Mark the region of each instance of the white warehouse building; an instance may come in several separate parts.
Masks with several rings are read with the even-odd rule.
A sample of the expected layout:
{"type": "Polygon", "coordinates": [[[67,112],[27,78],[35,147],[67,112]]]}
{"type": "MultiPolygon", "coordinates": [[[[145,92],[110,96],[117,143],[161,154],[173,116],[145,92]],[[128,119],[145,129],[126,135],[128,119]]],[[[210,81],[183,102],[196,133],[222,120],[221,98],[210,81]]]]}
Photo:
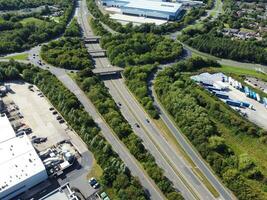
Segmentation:
{"type": "Polygon", "coordinates": [[[112,7],[116,7],[120,8],[122,14],[132,15],[137,16],[152,18],[170,20],[174,20],[178,18],[179,14],[182,9],[182,4],[178,3],[164,2],[160,1],[138,0],[103,0],[101,1],[103,6],[112,7]]]}
{"type": "Polygon", "coordinates": [[[8,119],[5,115],[0,115],[0,128],[1,132],[0,137],[0,200],[8,200],[15,197],[19,194],[24,192],[48,178],[45,167],[31,143],[27,135],[24,135],[17,137],[8,119]]]}

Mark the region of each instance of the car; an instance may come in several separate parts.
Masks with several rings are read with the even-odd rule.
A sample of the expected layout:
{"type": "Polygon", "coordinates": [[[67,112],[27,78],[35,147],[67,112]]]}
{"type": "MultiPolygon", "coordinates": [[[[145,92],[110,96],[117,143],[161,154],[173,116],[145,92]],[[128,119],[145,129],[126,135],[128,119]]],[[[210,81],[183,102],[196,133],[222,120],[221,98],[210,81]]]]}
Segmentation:
{"type": "Polygon", "coordinates": [[[23,131],[18,131],[16,132],[16,136],[20,136],[25,134],[26,133],[22,130],[23,131]]]}
{"type": "Polygon", "coordinates": [[[20,113],[18,113],[18,117],[22,119],[23,117],[24,116],[20,113]]]}
{"type": "Polygon", "coordinates": [[[147,123],[151,123],[150,122],[147,118],[146,121],[147,123]]]}
{"type": "Polygon", "coordinates": [[[44,97],[44,95],[40,95],[40,97],[44,97]]]}
{"type": "Polygon", "coordinates": [[[140,128],[140,125],[137,123],[135,123],[135,126],[138,128],[140,128]]]}
{"type": "Polygon", "coordinates": [[[36,136],[32,136],[31,138],[32,140],[38,137],[36,136]]]}
{"type": "Polygon", "coordinates": [[[61,116],[57,116],[56,118],[57,120],[61,120],[63,118],[61,116]]]}
{"type": "Polygon", "coordinates": [[[28,134],[32,133],[32,129],[30,128],[25,128],[24,130],[26,134],[28,134]]]}
{"type": "Polygon", "coordinates": [[[40,144],[38,143],[46,142],[47,141],[47,137],[37,137],[31,140],[33,141],[31,142],[35,143],[40,144]]]}
{"type": "Polygon", "coordinates": [[[106,196],[107,198],[107,196],[106,192],[102,192],[100,195],[101,199],[104,199],[106,196]]]}
{"type": "Polygon", "coordinates": [[[41,93],[42,92],[38,93],[38,96],[44,95],[41,93]]]}
{"type": "Polygon", "coordinates": [[[98,183],[96,179],[93,177],[89,179],[89,183],[92,187],[96,184],[98,183]]]}
{"type": "Polygon", "coordinates": [[[49,110],[51,111],[56,110],[52,107],[50,107],[49,110]]]}
{"type": "Polygon", "coordinates": [[[52,114],[55,115],[59,112],[56,111],[53,111],[52,114]]]}
{"type": "Polygon", "coordinates": [[[97,183],[92,187],[95,189],[99,188],[101,186],[99,185],[101,184],[97,183]]]}
{"type": "Polygon", "coordinates": [[[118,101],[118,106],[122,106],[123,105],[119,102],[118,101]]]}
{"type": "Polygon", "coordinates": [[[62,118],[61,120],[59,120],[60,125],[61,124],[65,122],[62,118]]]}

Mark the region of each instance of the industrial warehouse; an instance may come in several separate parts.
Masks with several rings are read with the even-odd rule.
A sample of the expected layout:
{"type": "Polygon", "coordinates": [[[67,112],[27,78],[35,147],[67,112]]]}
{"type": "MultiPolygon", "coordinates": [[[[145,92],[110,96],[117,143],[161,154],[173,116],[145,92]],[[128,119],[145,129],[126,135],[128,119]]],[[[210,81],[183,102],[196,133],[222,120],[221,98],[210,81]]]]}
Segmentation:
{"type": "Polygon", "coordinates": [[[24,135],[17,137],[8,119],[4,113],[0,117],[0,128],[1,132],[0,139],[0,174],[0,199],[6,200],[10,199],[23,192],[40,183],[48,178],[47,173],[45,167],[32,145],[27,135],[24,135]]]}
{"type": "Polygon", "coordinates": [[[175,20],[178,18],[179,14],[182,10],[182,4],[178,3],[155,1],[143,0],[145,1],[137,0],[102,0],[101,2],[103,6],[120,8],[120,12],[123,14],[136,16],[143,17],[168,20],[175,20]]]}

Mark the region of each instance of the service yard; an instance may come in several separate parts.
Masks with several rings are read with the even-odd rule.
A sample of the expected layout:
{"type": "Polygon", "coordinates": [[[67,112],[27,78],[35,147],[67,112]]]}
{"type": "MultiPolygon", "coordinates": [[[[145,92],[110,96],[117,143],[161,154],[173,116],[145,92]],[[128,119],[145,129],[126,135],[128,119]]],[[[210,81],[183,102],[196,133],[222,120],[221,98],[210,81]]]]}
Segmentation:
{"type": "Polygon", "coordinates": [[[247,114],[247,118],[259,126],[267,130],[267,108],[261,103],[257,101],[246,96],[245,93],[229,85],[229,91],[227,92],[230,98],[236,100],[240,101],[247,102],[252,105],[253,105],[253,109],[247,108],[238,108],[240,111],[247,114]]]}
{"type": "Polygon", "coordinates": [[[20,113],[25,117],[21,120],[31,128],[33,132],[29,136],[30,138],[34,137],[47,138],[46,142],[34,143],[34,146],[40,151],[41,151],[61,141],[70,139],[67,133],[71,132],[66,124],[67,123],[59,123],[59,120],[55,119],[60,115],[52,113],[57,111],[53,110],[48,110],[53,107],[40,91],[33,85],[31,89],[29,88],[30,84],[21,82],[20,84],[14,83],[9,83],[10,87],[13,92],[9,93],[7,97],[4,98],[8,101],[12,101],[19,107],[20,113]]]}
{"type": "MultiPolygon", "coordinates": [[[[74,148],[73,151],[77,150],[78,154],[73,153],[78,161],[62,173],[57,175],[56,179],[59,184],[62,185],[69,182],[70,186],[78,188],[85,197],[94,198],[96,193],[100,189],[95,189],[89,185],[87,175],[91,169],[93,162],[93,155],[88,150],[86,144],[84,144],[80,137],[70,128],[64,119],[52,105],[48,99],[44,95],[36,86],[21,81],[9,82],[5,83],[5,84],[11,91],[2,99],[7,106],[10,120],[13,127],[19,127],[14,130],[19,130],[26,127],[32,130],[27,134],[35,148],[39,153],[46,152],[47,149],[58,147],[64,143],[61,142],[65,141],[64,145],[68,144],[68,140],[74,148]],[[44,140],[39,141],[40,138],[44,140]],[[33,141],[37,139],[37,141],[33,141]]],[[[34,190],[27,194],[32,195],[34,190]]]]}

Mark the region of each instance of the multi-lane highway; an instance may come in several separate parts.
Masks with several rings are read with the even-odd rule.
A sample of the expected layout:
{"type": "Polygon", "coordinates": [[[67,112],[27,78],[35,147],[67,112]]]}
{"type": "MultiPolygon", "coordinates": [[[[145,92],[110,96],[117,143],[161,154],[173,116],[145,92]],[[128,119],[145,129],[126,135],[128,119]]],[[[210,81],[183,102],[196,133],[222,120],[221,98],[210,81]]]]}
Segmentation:
{"type": "Polygon", "coordinates": [[[130,170],[134,176],[138,177],[142,185],[150,195],[151,199],[157,199],[161,200],[166,199],[162,193],[151,178],[147,175],[137,160],[133,157],[129,151],[125,146],[112,131],[111,129],[105,122],[94,106],[84,93],[72,79],[67,75],[68,71],[64,69],[54,67],[48,64],[44,64],[40,65],[39,62],[39,58],[40,46],[34,48],[29,51],[29,62],[43,69],[49,70],[53,74],[75,95],[82,104],[87,112],[92,116],[93,120],[97,123],[100,128],[103,135],[106,139],[112,146],[114,150],[120,157],[126,165],[130,170]]]}
{"type": "MultiPolygon", "coordinates": [[[[156,159],[157,163],[163,168],[167,177],[172,180],[176,188],[178,188],[186,199],[215,199],[215,198],[201,181],[199,178],[190,167],[188,163],[172,149],[155,124],[151,121],[146,113],[128,90],[121,78],[103,81],[108,88],[114,100],[121,104],[121,112],[126,119],[132,126],[135,132],[143,141],[145,146],[152,154],[156,159]],[[137,123],[141,127],[136,127],[137,123]]],[[[78,19],[83,29],[85,37],[89,37],[94,35],[87,21],[89,14],[86,6],[86,2],[82,0],[80,14],[78,19]]],[[[96,68],[105,68],[111,66],[107,58],[95,58],[96,68]]],[[[88,49],[93,50],[99,49],[101,48],[99,44],[87,44],[88,49]]],[[[231,199],[231,197],[221,194],[220,198],[225,199],[231,199]]]]}

